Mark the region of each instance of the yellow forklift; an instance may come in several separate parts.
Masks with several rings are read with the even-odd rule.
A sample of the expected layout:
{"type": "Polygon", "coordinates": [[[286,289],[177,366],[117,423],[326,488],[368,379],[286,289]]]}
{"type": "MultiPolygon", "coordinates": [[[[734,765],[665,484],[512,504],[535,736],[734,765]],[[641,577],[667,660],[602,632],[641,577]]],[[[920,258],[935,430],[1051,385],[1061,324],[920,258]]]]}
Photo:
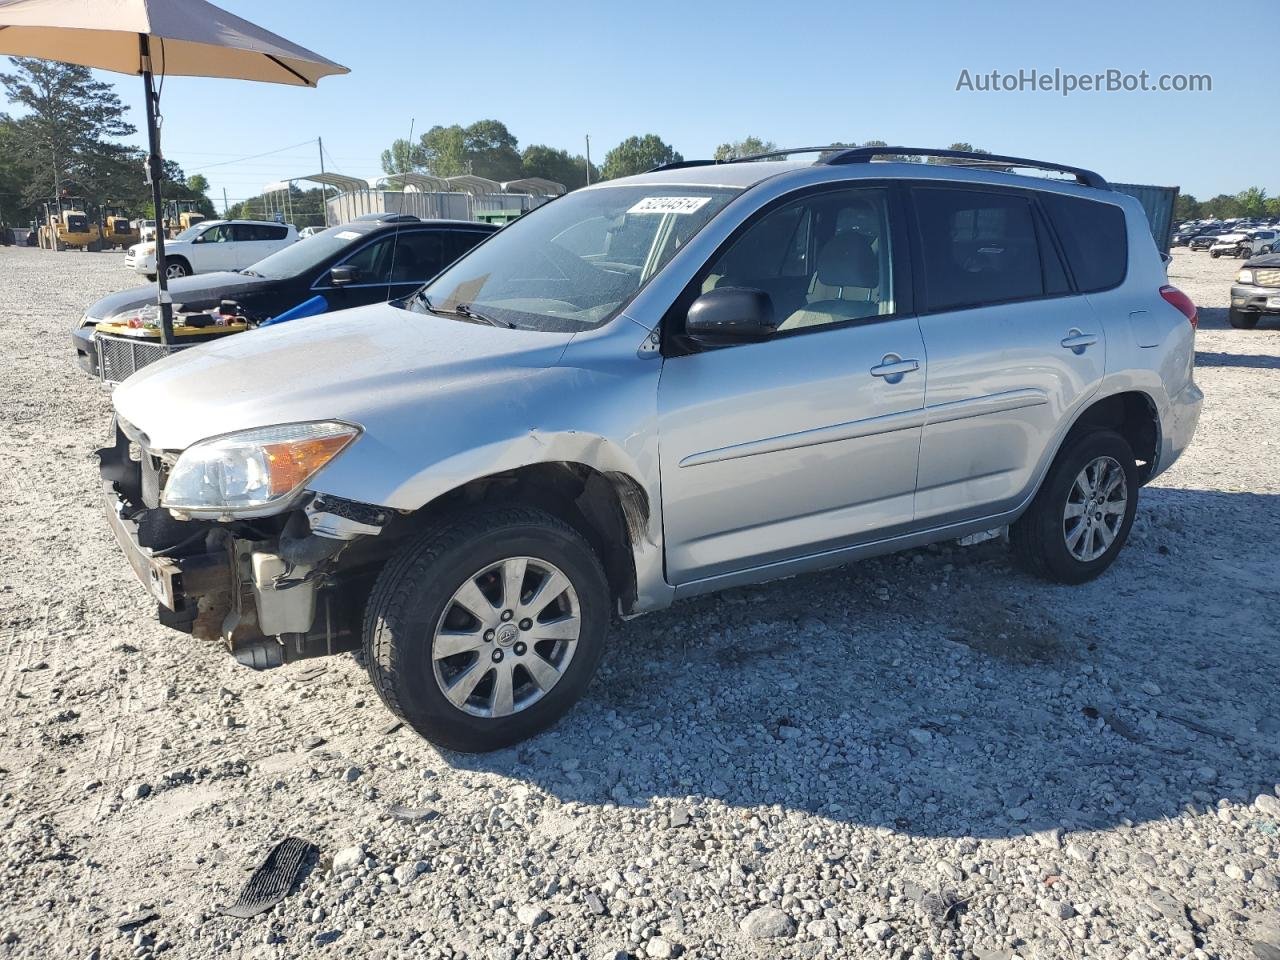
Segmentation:
{"type": "Polygon", "coordinates": [[[101,247],[101,236],[97,223],[88,216],[86,203],[82,197],[63,196],[56,202],[50,201],[43,204],[43,219],[39,226],[38,247],[51,250],[79,249],[83,251],[98,251],[101,247]]]}
{"type": "Polygon", "coordinates": [[[136,221],[130,219],[124,207],[109,201],[100,209],[100,220],[102,247],[107,250],[117,246],[123,250],[141,241],[140,230],[136,221]]]}
{"type": "Polygon", "coordinates": [[[166,206],[166,215],[164,219],[164,227],[167,239],[172,239],[185,230],[207,218],[197,210],[195,201],[187,200],[172,200],[166,206]]]}

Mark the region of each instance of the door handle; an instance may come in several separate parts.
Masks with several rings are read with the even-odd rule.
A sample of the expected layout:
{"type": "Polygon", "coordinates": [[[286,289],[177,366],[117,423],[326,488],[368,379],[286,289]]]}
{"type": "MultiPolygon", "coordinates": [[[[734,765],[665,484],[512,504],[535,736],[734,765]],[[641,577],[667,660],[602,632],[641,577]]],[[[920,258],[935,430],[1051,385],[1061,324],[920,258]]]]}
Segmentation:
{"type": "Polygon", "coordinates": [[[890,353],[884,356],[880,364],[872,367],[869,372],[873,376],[884,378],[889,383],[899,383],[907,373],[918,371],[919,367],[919,361],[915,359],[903,359],[899,355],[890,353]]]}
{"type": "Polygon", "coordinates": [[[1066,337],[1060,341],[1062,347],[1071,350],[1078,355],[1084,352],[1086,348],[1097,343],[1099,336],[1092,334],[1086,334],[1077,328],[1072,328],[1066,337]]]}

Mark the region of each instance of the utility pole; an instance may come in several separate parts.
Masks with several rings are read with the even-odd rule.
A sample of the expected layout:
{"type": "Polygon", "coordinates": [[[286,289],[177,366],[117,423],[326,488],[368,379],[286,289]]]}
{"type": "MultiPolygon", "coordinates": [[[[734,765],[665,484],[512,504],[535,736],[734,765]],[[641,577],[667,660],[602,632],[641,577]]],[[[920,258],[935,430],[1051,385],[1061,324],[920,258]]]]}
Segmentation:
{"type": "Polygon", "coordinates": [[[224,187],[222,191],[224,200],[224,210],[223,214],[225,220],[229,215],[229,206],[226,188],[224,187]]]}
{"type": "MultiPolygon", "coordinates": [[[[327,206],[327,185],[322,181],[322,204],[323,224],[326,229],[329,225],[327,206]]],[[[317,137],[320,165],[320,173],[323,178],[325,174],[324,155],[322,137],[317,137]]]]}
{"type": "Polygon", "coordinates": [[[591,171],[590,148],[590,138],[588,133],[585,138],[586,140],[586,185],[591,185],[591,171]]]}

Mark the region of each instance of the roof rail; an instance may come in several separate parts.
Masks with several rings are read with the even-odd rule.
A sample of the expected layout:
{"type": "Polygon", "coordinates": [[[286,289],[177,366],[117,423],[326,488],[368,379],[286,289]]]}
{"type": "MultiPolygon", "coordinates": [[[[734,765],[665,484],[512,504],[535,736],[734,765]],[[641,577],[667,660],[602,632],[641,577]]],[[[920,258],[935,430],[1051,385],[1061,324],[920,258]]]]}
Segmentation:
{"type": "Polygon", "coordinates": [[[654,172],[686,168],[707,165],[713,165],[721,162],[714,160],[681,160],[658,165],[651,168],[645,172],[654,172]]]}
{"type": "Polygon", "coordinates": [[[840,165],[870,162],[874,157],[890,155],[946,158],[969,161],[967,165],[1034,168],[1070,174],[1081,184],[1100,189],[1111,189],[1106,180],[1095,172],[1074,166],[1009,156],[958,150],[896,146],[862,147],[844,149],[817,162],[826,165],[840,165]]]}
{"type": "Polygon", "coordinates": [[[722,160],[711,159],[697,160],[685,160],[665,164],[654,167],[649,172],[669,170],[708,165],[715,165],[756,161],[788,156],[792,154],[805,153],[839,152],[848,148],[838,145],[828,145],[777,150],[722,160]]]}

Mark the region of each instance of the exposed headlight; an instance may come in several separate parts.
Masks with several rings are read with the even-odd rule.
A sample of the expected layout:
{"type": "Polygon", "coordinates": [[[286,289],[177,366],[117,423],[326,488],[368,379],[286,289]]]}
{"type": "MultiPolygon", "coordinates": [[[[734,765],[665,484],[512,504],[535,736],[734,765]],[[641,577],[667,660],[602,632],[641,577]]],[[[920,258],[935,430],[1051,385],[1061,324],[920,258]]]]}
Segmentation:
{"type": "Polygon", "coordinates": [[[1237,276],[1237,281],[1241,283],[1253,284],[1255,282],[1253,270],[1247,269],[1241,269],[1237,276]]]}
{"type": "Polygon", "coordinates": [[[336,420],[259,428],[201,441],[183,451],[170,474],[161,499],[163,507],[186,514],[209,516],[270,514],[283,508],[319,470],[332,460],[359,435],[359,428],[336,420]]]}

